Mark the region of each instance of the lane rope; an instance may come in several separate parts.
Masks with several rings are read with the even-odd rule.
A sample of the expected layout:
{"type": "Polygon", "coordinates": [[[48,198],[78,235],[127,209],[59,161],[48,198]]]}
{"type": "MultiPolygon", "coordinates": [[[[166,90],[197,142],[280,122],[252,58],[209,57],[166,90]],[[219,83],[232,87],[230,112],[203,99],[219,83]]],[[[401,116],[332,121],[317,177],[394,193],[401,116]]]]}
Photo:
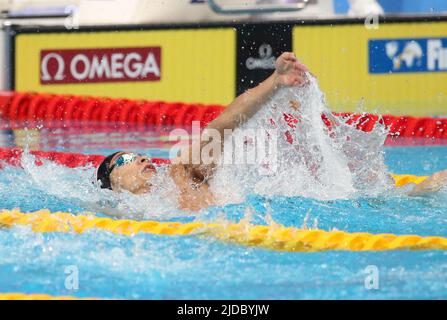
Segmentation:
{"type": "Polygon", "coordinates": [[[249,246],[275,250],[294,252],[309,252],[333,250],[366,251],[374,251],[404,249],[415,250],[447,250],[447,238],[435,236],[422,237],[417,235],[373,234],[367,233],[350,233],[342,231],[307,230],[275,224],[267,226],[261,225],[252,225],[245,222],[233,223],[216,223],[194,222],[185,223],[173,222],[118,220],[83,214],[77,215],[61,212],[52,213],[47,210],[41,210],[31,213],[23,213],[18,210],[2,210],[0,214],[0,227],[8,228],[18,225],[30,226],[34,232],[72,232],[80,234],[93,229],[98,229],[125,236],[133,236],[141,233],[174,236],[189,235],[209,237],[223,241],[249,246]]]}
{"type": "Polygon", "coordinates": [[[426,180],[430,176],[420,176],[405,174],[391,174],[391,175],[395,182],[396,187],[401,187],[411,183],[418,184],[419,184],[426,180]]]}
{"type": "Polygon", "coordinates": [[[72,296],[55,296],[44,294],[35,294],[15,293],[0,293],[0,300],[98,300],[95,298],[80,298],[82,299],[72,296]]]}
{"type": "MultiPolygon", "coordinates": [[[[97,168],[104,158],[104,155],[86,154],[72,153],[49,151],[31,150],[30,152],[35,158],[35,164],[39,166],[43,164],[42,160],[46,159],[71,168],[80,167],[91,165],[97,168]]],[[[21,148],[0,148],[0,170],[2,167],[2,162],[14,166],[20,166],[21,159],[24,152],[21,148]]],[[[155,158],[151,158],[154,163],[159,164],[167,164],[171,162],[167,159],[155,158]]]]}
{"type": "MultiPolygon", "coordinates": [[[[102,155],[89,155],[74,153],[69,153],[50,151],[30,151],[31,154],[35,156],[35,165],[42,165],[42,159],[46,159],[71,168],[78,167],[83,167],[89,165],[96,167],[101,163],[104,158],[102,155]]],[[[19,166],[23,154],[23,150],[19,148],[0,148],[0,170],[2,167],[2,161],[13,166],[19,166]]],[[[428,176],[419,176],[404,174],[405,175],[392,174],[392,176],[395,181],[397,187],[401,187],[407,184],[412,183],[418,184],[428,178],[428,176]]],[[[170,161],[166,159],[156,158],[152,158],[153,162],[160,165],[170,163],[170,161]]]]}
{"type": "MultiPolygon", "coordinates": [[[[222,112],[225,107],[221,105],[210,105],[187,103],[122,99],[41,93],[19,92],[8,92],[2,91],[0,95],[0,118],[8,120],[11,128],[16,129],[24,127],[24,122],[28,128],[44,123],[46,128],[65,128],[75,126],[82,128],[90,128],[101,123],[112,123],[122,127],[143,129],[149,126],[163,127],[170,126],[190,126],[192,121],[200,121],[201,127],[205,126],[222,112]]],[[[357,129],[368,132],[372,130],[378,121],[390,128],[390,135],[397,137],[413,137],[447,139],[447,118],[441,118],[384,115],[342,113],[333,113],[344,117],[347,124],[355,124],[357,129]]]]}

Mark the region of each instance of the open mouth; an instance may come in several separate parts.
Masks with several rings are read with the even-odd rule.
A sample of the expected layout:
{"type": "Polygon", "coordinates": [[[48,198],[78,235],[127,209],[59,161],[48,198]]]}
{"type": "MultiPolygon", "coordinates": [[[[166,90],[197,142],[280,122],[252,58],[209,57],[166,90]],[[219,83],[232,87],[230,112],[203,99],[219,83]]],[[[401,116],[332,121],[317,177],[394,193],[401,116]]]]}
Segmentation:
{"type": "Polygon", "coordinates": [[[148,165],[145,165],[142,171],[143,172],[154,172],[155,174],[156,170],[155,166],[151,164],[146,164],[148,165]]]}

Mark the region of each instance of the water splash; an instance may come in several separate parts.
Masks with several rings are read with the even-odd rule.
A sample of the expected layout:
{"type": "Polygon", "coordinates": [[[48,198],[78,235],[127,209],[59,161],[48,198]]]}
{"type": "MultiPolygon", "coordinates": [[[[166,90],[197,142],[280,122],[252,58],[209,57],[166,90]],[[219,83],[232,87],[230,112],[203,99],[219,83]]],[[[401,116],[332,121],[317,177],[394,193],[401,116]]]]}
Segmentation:
{"type": "Polygon", "coordinates": [[[215,192],[227,201],[237,199],[248,193],[253,192],[264,195],[303,196],[322,200],[355,198],[361,196],[377,196],[392,188],[393,184],[385,166],[383,145],[387,134],[386,128],[378,122],[370,133],[357,130],[354,124],[348,125],[345,120],[332,115],[325,102],[325,98],[315,78],[308,74],[309,81],[305,86],[284,88],[278,91],[260,110],[256,115],[242,126],[240,131],[235,131],[234,135],[244,135],[247,129],[261,128],[278,130],[277,171],[270,175],[260,175],[259,165],[221,165],[213,182],[215,192]],[[331,120],[332,126],[328,129],[322,118],[322,114],[331,120]]]}
{"type": "Polygon", "coordinates": [[[100,189],[95,177],[95,168],[91,166],[71,168],[44,159],[42,166],[35,166],[35,156],[25,151],[20,162],[26,175],[19,175],[15,176],[16,184],[41,191],[43,193],[60,199],[64,199],[89,211],[105,213],[112,216],[135,219],[156,219],[160,220],[169,219],[180,216],[184,217],[186,213],[178,211],[176,202],[177,196],[176,189],[167,173],[167,168],[158,167],[159,174],[154,177],[152,183],[154,191],[149,194],[137,195],[128,192],[116,193],[107,189],[100,189]]]}
{"type": "MultiPolygon", "coordinates": [[[[248,194],[257,194],[270,196],[277,195],[294,197],[299,196],[322,200],[337,199],[348,199],[363,196],[377,196],[392,188],[392,181],[389,177],[384,163],[383,146],[387,133],[383,125],[378,123],[372,131],[367,133],[357,130],[354,125],[347,125],[343,119],[332,116],[325,103],[325,99],[316,79],[308,74],[309,82],[303,87],[283,88],[270,98],[256,115],[242,126],[233,136],[244,135],[244,129],[254,129],[277,130],[278,134],[276,171],[269,175],[259,175],[261,164],[249,165],[221,165],[210,185],[220,204],[243,202],[248,194]],[[334,125],[329,129],[322,120],[322,114],[330,118],[334,125]]],[[[44,159],[42,167],[35,165],[33,156],[26,151],[22,158],[22,166],[26,175],[17,177],[16,185],[22,185],[26,194],[28,188],[34,188],[47,195],[66,200],[90,211],[101,212],[122,218],[145,219],[169,219],[191,215],[177,209],[177,190],[165,167],[158,167],[159,174],[150,182],[156,187],[150,194],[136,195],[126,192],[120,193],[99,189],[94,182],[94,167],[69,168],[44,159]]]]}

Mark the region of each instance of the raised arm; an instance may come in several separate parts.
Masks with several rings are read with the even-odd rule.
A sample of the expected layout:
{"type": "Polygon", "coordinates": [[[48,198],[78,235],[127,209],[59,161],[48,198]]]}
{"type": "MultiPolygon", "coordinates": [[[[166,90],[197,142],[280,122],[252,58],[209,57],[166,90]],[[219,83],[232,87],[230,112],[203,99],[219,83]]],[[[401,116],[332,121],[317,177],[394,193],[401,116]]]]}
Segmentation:
{"type": "Polygon", "coordinates": [[[224,110],[218,117],[209,123],[202,133],[200,143],[193,143],[188,147],[182,149],[179,157],[175,160],[192,169],[195,175],[203,178],[209,176],[212,169],[218,161],[223,151],[224,141],[224,129],[233,130],[249,120],[261,107],[279,88],[287,86],[300,86],[306,82],[306,77],[307,67],[300,63],[292,52],[286,52],[277,58],[275,71],[265,80],[255,87],[248,90],[239,96],[231,103],[224,110]],[[220,154],[213,154],[211,163],[204,163],[201,150],[211,142],[207,139],[203,139],[204,136],[208,136],[212,130],[216,134],[212,134],[213,139],[212,143],[220,144],[220,154]],[[199,149],[194,151],[193,148],[199,149]]]}
{"type": "Polygon", "coordinates": [[[251,118],[260,108],[280,87],[287,86],[297,86],[305,83],[305,73],[307,69],[304,65],[300,63],[292,52],[285,52],[277,59],[275,71],[265,80],[255,87],[238,96],[234,101],[225,108],[221,115],[208,124],[205,129],[217,129],[223,137],[223,129],[229,129],[233,130],[251,118]]]}

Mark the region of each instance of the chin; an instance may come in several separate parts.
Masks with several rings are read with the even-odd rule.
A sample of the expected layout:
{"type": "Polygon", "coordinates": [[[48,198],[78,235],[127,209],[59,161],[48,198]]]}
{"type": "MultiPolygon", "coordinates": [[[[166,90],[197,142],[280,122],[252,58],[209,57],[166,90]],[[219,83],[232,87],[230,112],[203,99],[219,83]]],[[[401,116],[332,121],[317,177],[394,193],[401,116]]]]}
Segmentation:
{"type": "Polygon", "coordinates": [[[146,180],[150,179],[150,178],[156,174],[156,171],[153,169],[147,170],[149,169],[146,169],[142,171],[140,175],[142,175],[140,176],[146,180]]]}
{"type": "Polygon", "coordinates": [[[141,176],[141,180],[142,180],[141,182],[145,184],[148,184],[149,180],[153,177],[153,173],[149,172],[147,173],[143,173],[141,176]]]}

